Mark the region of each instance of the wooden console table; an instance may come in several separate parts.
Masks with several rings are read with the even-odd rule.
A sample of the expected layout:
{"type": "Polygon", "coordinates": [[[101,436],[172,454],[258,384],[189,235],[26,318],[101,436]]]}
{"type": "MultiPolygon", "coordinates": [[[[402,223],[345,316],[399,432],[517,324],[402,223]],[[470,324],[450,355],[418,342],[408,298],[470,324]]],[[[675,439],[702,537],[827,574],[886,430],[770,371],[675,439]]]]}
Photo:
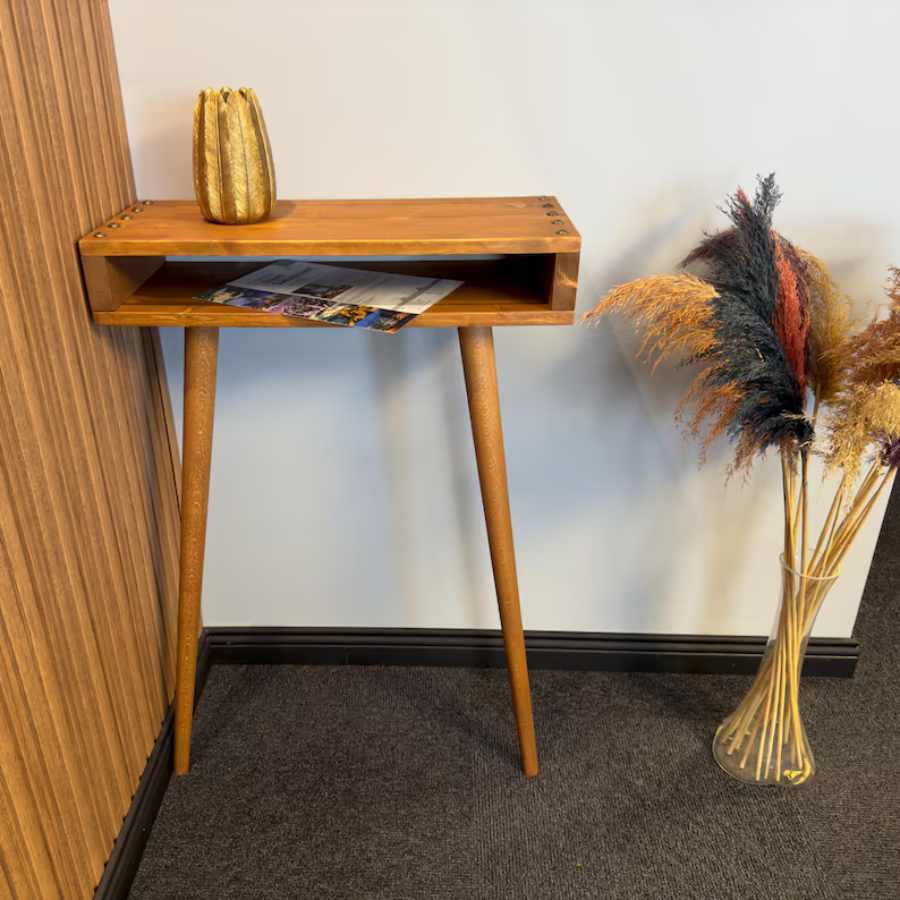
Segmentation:
{"type": "Polygon", "coordinates": [[[409,200],[280,201],[272,219],[252,225],[224,226],[204,221],[194,201],[141,201],[90,233],[79,244],[94,322],[110,326],[176,326],[185,328],[184,432],[175,742],[175,772],[186,773],[189,763],[210,467],[219,327],[336,327],[303,319],[197,301],[191,298],[263,265],[258,262],[177,261],[177,257],[348,257],[397,256],[426,258],[343,264],[419,275],[464,280],[465,284],[406,327],[454,327],[458,329],[478,470],[517,727],[521,764],[526,775],[537,775],[538,762],[519,601],[493,343],[492,326],[572,324],[581,238],[553,196],[524,198],[409,200]]]}

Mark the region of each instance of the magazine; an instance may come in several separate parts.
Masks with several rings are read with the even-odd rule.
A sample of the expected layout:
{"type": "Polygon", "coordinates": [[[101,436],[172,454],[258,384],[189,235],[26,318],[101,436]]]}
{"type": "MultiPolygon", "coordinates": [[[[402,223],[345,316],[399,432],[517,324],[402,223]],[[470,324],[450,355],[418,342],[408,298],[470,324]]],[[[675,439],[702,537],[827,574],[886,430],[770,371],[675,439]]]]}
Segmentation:
{"type": "Polygon", "coordinates": [[[199,295],[195,299],[309,319],[328,323],[391,333],[396,331],[461,285],[461,281],[411,276],[340,267],[289,259],[276,261],[246,276],[199,295]]]}

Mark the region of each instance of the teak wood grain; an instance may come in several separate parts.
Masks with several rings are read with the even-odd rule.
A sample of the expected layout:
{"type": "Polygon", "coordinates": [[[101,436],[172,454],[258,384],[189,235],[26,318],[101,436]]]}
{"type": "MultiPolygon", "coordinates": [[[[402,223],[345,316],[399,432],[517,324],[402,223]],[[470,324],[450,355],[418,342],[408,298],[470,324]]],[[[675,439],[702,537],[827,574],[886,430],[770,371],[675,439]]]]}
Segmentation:
{"type": "Polygon", "coordinates": [[[545,295],[550,297],[553,308],[560,311],[565,310],[573,311],[576,304],[576,297],[580,254],[576,252],[556,254],[547,261],[547,272],[549,277],[545,286],[545,295]]]}
{"type": "Polygon", "coordinates": [[[115,310],[153,275],[165,262],[164,257],[90,257],[82,257],[82,265],[92,308],[96,310],[115,310]]]}
{"type": "Polygon", "coordinates": [[[344,256],[546,253],[579,252],[580,235],[554,198],[521,197],[517,198],[458,198],[387,200],[280,200],[272,219],[249,225],[220,225],[204,220],[195,201],[157,201],[135,204],[80,240],[82,256],[344,256]]]}
{"type": "Polygon", "coordinates": [[[95,328],[88,313],[77,249],[77,238],[133,201],[135,196],[106,3],[95,0],[13,0],[0,4],[0,140],[0,436],[0,897],[16,900],[87,900],[93,896],[174,690],[179,519],[175,477],[180,462],[172,456],[152,331],[95,328]]]}
{"type": "Polygon", "coordinates": [[[175,745],[176,773],[188,772],[209,477],[217,339],[219,327],[330,327],[323,323],[203,301],[197,297],[258,267],[259,263],[177,261],[178,256],[342,256],[341,264],[464,282],[453,293],[415,319],[410,327],[458,327],[475,447],[524,772],[537,773],[537,758],[516,574],[491,327],[498,325],[570,324],[573,320],[581,239],[553,197],[390,201],[282,201],[272,220],[247,226],[223,226],[204,221],[195,203],[169,201],[137,203],[80,241],[95,321],[102,325],[183,327],[186,335],[184,467],[175,745]],[[411,256],[424,258],[353,262],[353,256],[411,256]],[[176,257],[153,271],[152,263],[167,256],[176,257]]]}
{"type": "Polygon", "coordinates": [[[217,270],[218,281],[205,280],[185,263],[164,263],[166,257],[266,256],[271,257],[341,257],[350,265],[354,257],[402,256],[429,257],[431,262],[400,260],[381,266],[386,270],[456,278],[466,285],[412,323],[414,327],[571,324],[573,316],[581,238],[555,199],[543,196],[526,198],[405,200],[280,201],[274,218],[250,225],[227,226],[204,221],[196,203],[187,201],[147,201],[135,204],[84,237],[79,243],[92,310],[98,324],[127,326],[234,327],[336,327],[324,324],[192,300],[195,293],[215,287],[249,270],[223,266],[217,270]],[[492,269],[486,282],[480,257],[502,257],[507,263],[492,269]]]}
{"type": "Polygon", "coordinates": [[[484,327],[459,328],[460,346],[480,485],[507,662],[519,743],[521,764],[525,775],[533,776],[538,773],[537,751],[519,596],[508,487],[492,329],[484,327]]]}
{"type": "Polygon", "coordinates": [[[184,444],[181,503],[182,520],[179,595],[177,679],[175,729],[175,774],[186,774],[189,765],[205,543],[213,430],[218,344],[218,330],[214,328],[189,328],[185,332],[183,440],[184,444]]]}

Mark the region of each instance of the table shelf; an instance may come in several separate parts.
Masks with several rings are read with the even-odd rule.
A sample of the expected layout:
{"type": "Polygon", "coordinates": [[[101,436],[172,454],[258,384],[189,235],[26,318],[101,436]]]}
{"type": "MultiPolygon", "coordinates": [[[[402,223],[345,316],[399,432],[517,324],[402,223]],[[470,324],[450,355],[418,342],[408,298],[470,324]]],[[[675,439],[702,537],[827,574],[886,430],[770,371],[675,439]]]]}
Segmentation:
{"type": "MultiPolygon", "coordinates": [[[[431,277],[463,280],[464,284],[411,322],[408,327],[438,327],[572,324],[574,310],[552,309],[543,288],[544,260],[539,256],[496,260],[444,261],[408,261],[341,263],[337,265],[431,277]]],[[[96,324],[129,326],[296,327],[335,327],[330,325],[296,317],[196,300],[195,296],[259,268],[263,263],[233,262],[170,262],[166,263],[115,310],[94,312],[96,324]]]]}
{"type": "Polygon", "coordinates": [[[435,200],[280,201],[273,218],[253,225],[225,226],[205,221],[194,201],[140,202],[82,238],[79,245],[94,319],[97,324],[127,326],[232,327],[335,327],[324,323],[196,300],[195,296],[265,265],[258,261],[221,261],[215,257],[336,257],[333,264],[464,281],[464,285],[417,318],[409,327],[446,327],[572,324],[581,238],[554,197],[435,200]],[[177,257],[207,257],[206,261],[183,261],[177,257]]]}

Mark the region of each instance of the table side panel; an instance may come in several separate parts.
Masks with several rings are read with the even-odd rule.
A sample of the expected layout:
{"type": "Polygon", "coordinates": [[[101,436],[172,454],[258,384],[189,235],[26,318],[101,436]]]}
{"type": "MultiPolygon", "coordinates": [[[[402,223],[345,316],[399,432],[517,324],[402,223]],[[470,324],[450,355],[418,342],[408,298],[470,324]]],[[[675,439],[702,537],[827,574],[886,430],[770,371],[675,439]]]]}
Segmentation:
{"type": "Polygon", "coordinates": [[[547,258],[546,274],[547,278],[545,291],[550,301],[551,308],[555,310],[574,310],[576,302],[580,256],[578,252],[553,254],[547,258]]]}
{"type": "Polygon", "coordinates": [[[114,311],[126,300],[157,271],[165,264],[165,257],[90,257],[82,257],[82,266],[90,304],[93,311],[114,311]]]}

